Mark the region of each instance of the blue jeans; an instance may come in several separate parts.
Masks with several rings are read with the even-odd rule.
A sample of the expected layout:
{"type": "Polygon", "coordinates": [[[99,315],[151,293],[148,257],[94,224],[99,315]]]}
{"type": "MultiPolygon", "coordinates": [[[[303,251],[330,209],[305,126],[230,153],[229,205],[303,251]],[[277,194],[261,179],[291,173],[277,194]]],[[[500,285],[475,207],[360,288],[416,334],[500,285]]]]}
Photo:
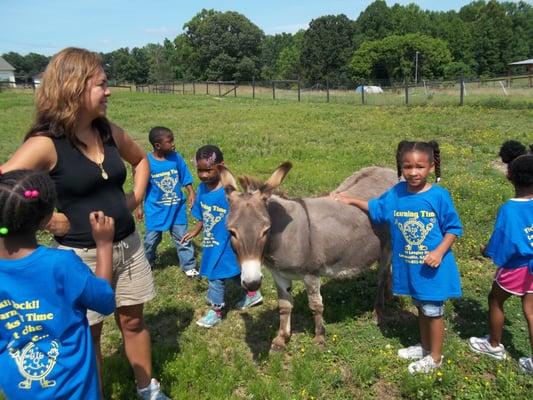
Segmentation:
{"type": "Polygon", "coordinates": [[[434,318],[442,317],[444,314],[444,301],[436,301],[420,300],[413,298],[413,302],[415,306],[419,308],[420,311],[424,316],[434,318]]]}
{"type": "Polygon", "coordinates": [[[240,287],[241,285],[240,278],[240,274],[230,278],[220,279],[208,280],[208,284],[207,299],[214,309],[220,309],[225,306],[224,299],[226,283],[231,281],[240,287]]]}
{"type": "MultiPolygon", "coordinates": [[[[187,231],[187,225],[173,225],[169,231],[175,243],[180,266],[183,271],[187,271],[196,267],[196,261],[194,257],[194,251],[192,241],[189,241],[182,244],[180,241],[183,236],[187,231]]],[[[156,257],[156,250],[162,239],[163,232],[159,231],[154,231],[146,230],[144,238],[144,245],[146,257],[151,265],[154,265],[156,257]]]]}

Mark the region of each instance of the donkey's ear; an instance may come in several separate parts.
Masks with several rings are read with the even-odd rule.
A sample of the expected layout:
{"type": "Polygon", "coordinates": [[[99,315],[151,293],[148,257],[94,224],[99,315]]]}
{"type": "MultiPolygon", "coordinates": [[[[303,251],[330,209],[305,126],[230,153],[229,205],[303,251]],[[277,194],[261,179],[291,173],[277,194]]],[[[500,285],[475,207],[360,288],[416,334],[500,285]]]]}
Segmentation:
{"type": "Polygon", "coordinates": [[[221,182],[225,190],[226,194],[230,195],[232,193],[236,191],[237,191],[237,183],[234,176],[231,173],[224,165],[218,164],[217,167],[218,170],[220,175],[221,182]]]}
{"type": "Polygon", "coordinates": [[[292,167],[291,163],[287,161],[282,164],[275,170],[271,176],[260,189],[261,193],[264,197],[269,197],[276,188],[280,186],[285,177],[292,167]]]}

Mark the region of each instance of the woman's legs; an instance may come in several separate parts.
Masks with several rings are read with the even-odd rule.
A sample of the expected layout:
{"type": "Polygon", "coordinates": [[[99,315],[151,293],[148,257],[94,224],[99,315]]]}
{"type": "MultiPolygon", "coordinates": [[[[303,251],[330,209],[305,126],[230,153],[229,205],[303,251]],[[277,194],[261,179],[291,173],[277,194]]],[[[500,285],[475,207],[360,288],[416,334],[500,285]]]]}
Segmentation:
{"type": "Polygon", "coordinates": [[[103,386],[102,363],[101,340],[101,336],[103,325],[103,321],[98,323],[90,327],[93,345],[96,357],[96,362],[98,377],[100,394],[103,399],[103,386]]]}
{"type": "Polygon", "coordinates": [[[116,309],[115,318],[123,337],[126,355],[132,367],[138,388],[143,388],[149,386],[152,376],[152,369],[150,333],[144,323],[143,308],[143,304],[130,306],[123,306],[116,309]]]}
{"type": "Polygon", "coordinates": [[[495,282],[494,282],[488,297],[489,311],[489,342],[491,346],[498,347],[501,343],[503,327],[505,318],[504,311],[504,302],[512,295],[505,291],[495,282]]]}

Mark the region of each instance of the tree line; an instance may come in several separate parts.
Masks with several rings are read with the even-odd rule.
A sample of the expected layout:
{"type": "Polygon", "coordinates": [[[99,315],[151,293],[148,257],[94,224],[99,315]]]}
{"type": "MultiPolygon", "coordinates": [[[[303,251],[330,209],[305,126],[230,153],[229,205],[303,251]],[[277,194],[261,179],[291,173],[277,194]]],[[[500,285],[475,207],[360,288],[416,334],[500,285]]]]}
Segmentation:
{"type": "MultiPolygon", "coordinates": [[[[533,55],[533,5],[523,2],[474,1],[458,10],[445,12],[424,10],[414,4],[388,6],[384,0],[375,0],[353,21],[343,14],[322,16],[311,21],[308,28],[293,34],[286,33],[267,35],[244,15],[231,11],[225,12],[203,9],[183,26],[183,33],[160,44],[150,43],[143,47],[125,48],[102,54],[107,75],[111,81],[140,84],[181,80],[234,80],[238,81],[300,79],[309,84],[328,81],[331,86],[347,86],[361,81],[388,84],[408,80],[431,79],[455,79],[461,75],[467,77],[479,76],[488,77],[507,73],[508,63],[529,58],[533,55]]],[[[24,56],[14,52],[1,55],[15,67],[19,76],[31,76],[43,70],[49,58],[35,53],[24,56]]]]}

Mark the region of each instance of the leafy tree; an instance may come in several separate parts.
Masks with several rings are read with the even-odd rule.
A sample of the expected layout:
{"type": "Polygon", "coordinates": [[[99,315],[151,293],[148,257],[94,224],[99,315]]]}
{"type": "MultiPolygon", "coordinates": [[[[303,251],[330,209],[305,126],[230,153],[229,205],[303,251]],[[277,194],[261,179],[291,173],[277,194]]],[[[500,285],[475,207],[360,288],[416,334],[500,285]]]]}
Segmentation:
{"type": "Polygon", "coordinates": [[[34,76],[44,71],[51,57],[49,57],[32,52],[24,56],[20,55],[19,53],[13,52],[9,52],[2,55],[5,60],[15,68],[16,75],[22,78],[29,79],[34,76]]]}
{"type": "Polygon", "coordinates": [[[429,13],[425,12],[418,6],[414,4],[409,4],[406,6],[402,6],[398,4],[394,4],[390,9],[390,15],[393,33],[397,35],[404,35],[410,33],[420,33],[429,34],[430,28],[430,22],[429,13]]]}
{"type": "Polygon", "coordinates": [[[357,48],[365,41],[381,39],[393,33],[393,28],[391,16],[391,12],[384,0],[376,0],[367,7],[359,16],[355,22],[355,27],[354,46],[357,48]]]}
{"type": "Polygon", "coordinates": [[[261,79],[272,79],[279,76],[277,66],[278,58],[284,49],[293,45],[293,36],[288,33],[280,33],[282,34],[271,35],[267,35],[262,42],[261,47],[261,55],[260,59],[261,65],[261,79]]]}
{"type": "Polygon", "coordinates": [[[195,54],[192,59],[195,63],[194,69],[199,72],[201,78],[230,80],[234,78],[249,79],[259,71],[259,59],[264,33],[244,16],[236,12],[221,12],[204,9],[184,25],[185,33],[195,54]]]}
{"type": "Polygon", "coordinates": [[[415,70],[414,57],[417,50],[419,54],[418,61],[418,77],[428,79],[442,78],[443,74],[443,67],[452,61],[451,54],[445,41],[420,34],[408,34],[402,36],[392,35],[380,40],[364,42],[354,54],[349,65],[352,78],[357,81],[370,79],[387,80],[391,83],[398,82],[414,77],[415,70]]]}
{"type": "Polygon", "coordinates": [[[343,14],[335,16],[331,15],[325,16],[312,20],[308,29],[304,34],[302,46],[301,62],[304,69],[305,77],[308,82],[329,79],[332,84],[336,85],[349,83],[349,75],[347,69],[347,65],[353,51],[354,23],[343,14]]]}

